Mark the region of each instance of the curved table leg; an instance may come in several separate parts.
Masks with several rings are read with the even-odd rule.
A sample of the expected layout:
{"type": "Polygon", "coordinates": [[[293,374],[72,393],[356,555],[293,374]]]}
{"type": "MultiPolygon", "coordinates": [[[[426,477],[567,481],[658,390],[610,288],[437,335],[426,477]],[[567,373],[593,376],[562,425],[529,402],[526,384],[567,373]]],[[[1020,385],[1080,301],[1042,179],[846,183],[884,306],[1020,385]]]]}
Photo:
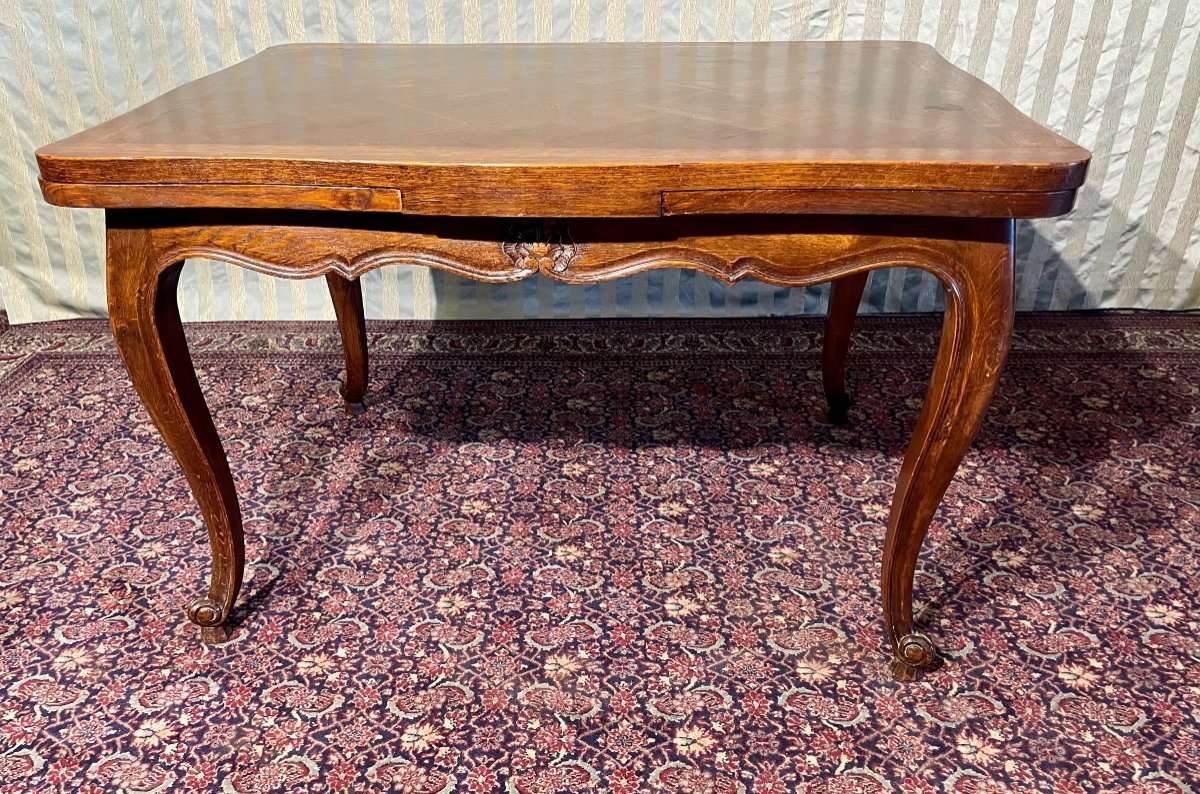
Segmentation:
{"type": "Polygon", "coordinates": [[[208,532],[213,555],[210,585],[207,595],[192,602],[187,616],[201,628],[201,640],[206,643],[220,643],[229,638],[225,625],[242,583],[245,556],[242,523],[237,498],[225,453],[198,385],[177,309],[176,290],[183,263],[165,261],[155,248],[150,231],[110,227],[107,237],[107,272],[110,321],[116,345],[135,388],[164,440],[183,470],[200,507],[208,532]]]}
{"type": "Polygon", "coordinates": [[[348,416],[363,413],[368,374],[368,353],[362,290],[358,279],[349,280],[334,273],[328,273],[326,279],[336,315],[345,356],[345,379],[342,384],[341,393],[345,401],[345,408],[348,416]]]}
{"type": "Polygon", "coordinates": [[[844,425],[847,420],[847,412],[852,402],[846,390],[845,375],[846,357],[857,312],[869,273],[864,271],[846,276],[834,281],[831,288],[823,348],[823,386],[829,409],[828,420],[832,425],[844,425]]]}
{"type": "Polygon", "coordinates": [[[946,272],[939,273],[946,290],[946,308],[940,345],[929,388],[901,469],[889,519],[882,569],[882,592],[887,634],[893,653],[891,672],[897,680],[912,681],[936,662],[936,652],[930,639],[913,626],[912,594],[915,565],[927,528],[978,427],[995,389],[1008,349],[1013,313],[1012,221],[978,222],[978,238],[953,244],[946,272]]]}

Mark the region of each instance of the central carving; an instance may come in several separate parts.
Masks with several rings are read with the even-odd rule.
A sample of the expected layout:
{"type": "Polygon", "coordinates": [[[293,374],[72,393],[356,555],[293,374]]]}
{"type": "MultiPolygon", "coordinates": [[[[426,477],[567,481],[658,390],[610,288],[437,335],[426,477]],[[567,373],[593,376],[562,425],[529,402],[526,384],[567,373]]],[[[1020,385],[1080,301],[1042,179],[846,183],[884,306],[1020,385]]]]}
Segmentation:
{"type": "Polygon", "coordinates": [[[535,221],[527,223],[510,226],[506,241],[501,244],[503,252],[516,269],[530,272],[541,271],[556,274],[564,274],[578,254],[578,249],[573,241],[567,228],[552,221],[535,221]]]}

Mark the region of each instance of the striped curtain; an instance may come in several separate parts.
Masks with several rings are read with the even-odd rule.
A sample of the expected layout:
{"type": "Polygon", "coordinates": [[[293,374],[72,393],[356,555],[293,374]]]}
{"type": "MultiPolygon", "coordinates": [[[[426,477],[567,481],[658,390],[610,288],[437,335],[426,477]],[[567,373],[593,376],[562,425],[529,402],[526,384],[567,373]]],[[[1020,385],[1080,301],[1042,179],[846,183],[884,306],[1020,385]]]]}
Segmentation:
{"type": "MultiPolygon", "coordinates": [[[[932,43],[944,56],[999,89],[1025,113],[1094,151],[1093,166],[1075,212],[1066,219],[1020,223],[1018,235],[1018,309],[1072,309],[1101,307],[1200,308],[1200,167],[1200,126],[1195,119],[1200,83],[1200,3],[1187,0],[719,0],[532,0],[9,0],[0,0],[0,290],[13,323],[103,314],[103,213],[50,208],[38,195],[34,148],[122,112],[187,81],[237,62],[272,44],[301,41],[463,42],[913,39],[932,43]]],[[[691,272],[662,271],[583,289],[535,279],[507,286],[485,286],[421,269],[390,268],[365,276],[370,317],[750,316],[823,312],[825,289],[789,290],[748,282],[729,288],[691,272]]],[[[180,296],[187,319],[314,319],[332,316],[322,281],[286,283],[221,264],[189,263],[180,296]]],[[[940,288],[920,271],[891,270],[874,274],[863,302],[868,312],[940,309],[940,288]]]]}

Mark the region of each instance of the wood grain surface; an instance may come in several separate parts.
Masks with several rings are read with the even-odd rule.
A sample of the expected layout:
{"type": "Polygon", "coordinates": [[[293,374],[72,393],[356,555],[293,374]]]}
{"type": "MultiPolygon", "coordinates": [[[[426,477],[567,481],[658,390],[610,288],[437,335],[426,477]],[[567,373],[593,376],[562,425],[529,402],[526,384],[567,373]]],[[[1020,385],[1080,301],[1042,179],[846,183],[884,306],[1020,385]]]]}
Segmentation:
{"type": "Polygon", "coordinates": [[[37,151],[46,199],[66,206],[117,207],[179,206],[384,209],[419,214],[531,216],[649,216],[663,214],[664,194],[709,190],[705,196],[670,196],[676,211],[697,211],[696,200],[710,201],[723,212],[848,212],[860,193],[866,211],[897,214],[1027,217],[1060,213],[1084,179],[1089,153],[1028,119],[988,86],[942,59],[930,46],[907,42],[424,46],[286,44],[163,95],[124,115],[37,151]],[[783,193],[722,197],[717,192],[778,189],[783,193]]]}
{"type": "Polygon", "coordinates": [[[911,681],[938,662],[934,642],[913,622],[913,576],[924,535],[996,388],[1009,343],[1014,297],[1013,218],[1066,213],[1084,176],[1088,153],[1027,119],[993,91],[920,45],[905,43],[806,44],[441,47],[305,45],[272,49],[231,69],[189,84],[113,121],[38,151],[45,196],[66,206],[107,207],[109,308],[115,341],[146,408],[187,476],[208,528],[214,558],[209,587],[187,612],[206,642],[223,642],[244,573],[243,528],[228,462],[197,382],[178,314],[176,291],[183,260],[201,256],[284,278],[326,277],[342,336],[347,370],[342,391],[349,413],[361,411],[369,367],[360,276],[382,266],[416,264],[495,284],[541,275],[565,283],[594,284],[658,268],[688,268],[730,284],[748,278],[792,288],[835,280],[822,372],[832,422],[846,417],[845,367],[854,316],[869,270],[895,266],[919,267],[937,277],[946,291],[946,318],[932,379],[898,478],[881,564],[884,623],[894,677],[911,681]]]}
{"type": "Polygon", "coordinates": [[[221,642],[227,637],[225,623],[238,595],[244,563],[242,528],[228,463],[196,381],[176,308],[175,291],[183,259],[204,256],[288,279],[326,275],[336,308],[346,356],[346,377],[342,392],[351,413],[358,412],[367,381],[367,346],[358,278],[373,269],[391,265],[418,265],[439,268],[484,282],[509,282],[539,274],[566,283],[597,283],[650,269],[668,267],[695,269],[731,284],[747,277],[785,286],[803,286],[834,278],[836,287],[823,360],[824,383],[832,421],[844,421],[847,404],[844,371],[855,309],[869,270],[903,264],[932,272],[946,288],[946,320],[932,381],[899,475],[882,562],[883,620],[892,655],[891,674],[911,681],[938,661],[933,641],[915,625],[912,606],[913,575],[924,535],[992,396],[1006,354],[1013,310],[1012,220],[765,215],[513,222],[494,218],[433,218],[374,213],[296,212],[249,210],[116,210],[108,213],[110,310],[115,339],[145,405],[188,477],[209,530],[214,559],[209,588],[188,610],[206,642],[221,642]]]}

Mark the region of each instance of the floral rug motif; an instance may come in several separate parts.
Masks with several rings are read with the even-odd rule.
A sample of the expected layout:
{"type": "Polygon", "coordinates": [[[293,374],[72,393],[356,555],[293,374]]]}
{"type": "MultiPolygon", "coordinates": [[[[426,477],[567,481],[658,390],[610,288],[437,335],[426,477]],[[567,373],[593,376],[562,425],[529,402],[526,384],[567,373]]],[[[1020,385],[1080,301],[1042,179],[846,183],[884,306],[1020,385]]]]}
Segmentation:
{"type": "Polygon", "coordinates": [[[330,324],[220,324],[189,327],[200,377],[231,460],[246,523],[249,565],[229,644],[204,648],[182,613],[205,584],[209,554],[202,524],[182,476],[133,394],[103,323],[87,321],[0,328],[0,792],[225,792],[420,792],[809,794],[1200,791],[1200,318],[1106,314],[1021,318],[999,393],[925,543],[916,589],[921,624],[939,645],[945,664],[915,685],[891,682],[882,645],[878,570],[889,499],[930,368],[939,325],[929,318],[863,318],[849,368],[857,399],[845,429],[824,424],[817,322],[372,323],[369,411],[347,419],[336,396],[341,352],[330,324]]]}

